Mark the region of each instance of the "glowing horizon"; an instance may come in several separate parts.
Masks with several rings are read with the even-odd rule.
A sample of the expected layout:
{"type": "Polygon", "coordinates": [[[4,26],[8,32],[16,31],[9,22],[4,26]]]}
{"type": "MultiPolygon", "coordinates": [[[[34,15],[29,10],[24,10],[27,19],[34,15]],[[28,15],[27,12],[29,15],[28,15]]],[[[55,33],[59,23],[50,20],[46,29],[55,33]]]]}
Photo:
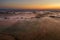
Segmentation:
{"type": "Polygon", "coordinates": [[[0,8],[14,8],[21,9],[19,8],[24,9],[60,9],[60,1],[59,3],[60,0],[0,0],[0,8]]]}

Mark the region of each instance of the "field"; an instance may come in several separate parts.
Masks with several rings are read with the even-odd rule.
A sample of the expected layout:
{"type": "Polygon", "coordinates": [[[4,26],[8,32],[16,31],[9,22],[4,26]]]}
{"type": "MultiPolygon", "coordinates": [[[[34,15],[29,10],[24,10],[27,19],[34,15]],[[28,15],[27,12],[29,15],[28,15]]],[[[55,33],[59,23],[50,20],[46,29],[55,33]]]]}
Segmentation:
{"type": "Polygon", "coordinates": [[[0,13],[1,16],[0,17],[1,17],[0,22],[0,40],[60,40],[60,18],[58,17],[53,17],[54,15],[53,13],[53,16],[48,16],[52,14],[47,13],[49,14],[45,14],[41,16],[41,13],[38,17],[34,17],[39,14],[25,14],[24,16],[24,13],[21,17],[21,14],[12,15],[8,15],[8,16],[4,14],[5,15],[1,15],[0,13]],[[7,17],[7,18],[6,19],[6,17],[7,17]]]}

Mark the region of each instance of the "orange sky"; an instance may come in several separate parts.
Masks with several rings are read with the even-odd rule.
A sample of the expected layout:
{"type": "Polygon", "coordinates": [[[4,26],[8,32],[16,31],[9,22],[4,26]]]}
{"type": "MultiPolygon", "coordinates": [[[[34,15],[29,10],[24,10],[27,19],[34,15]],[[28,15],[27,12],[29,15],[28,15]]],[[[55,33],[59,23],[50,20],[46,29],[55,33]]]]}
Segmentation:
{"type": "MultiPolygon", "coordinates": [[[[60,9],[60,6],[52,5],[21,5],[23,6],[17,5],[18,6],[14,5],[10,5],[8,6],[3,6],[6,8],[12,8],[21,9],[19,8],[26,9],[60,9]]],[[[3,7],[2,6],[2,8],[3,8],[3,7]]]]}
{"type": "Polygon", "coordinates": [[[17,6],[15,5],[9,5],[11,6],[6,6],[4,7],[10,8],[14,8],[21,9],[19,8],[26,9],[60,9],[60,6],[58,5],[20,5],[22,6],[18,5],[17,6]]]}
{"type": "Polygon", "coordinates": [[[60,9],[60,0],[4,0],[6,1],[1,0],[0,3],[0,8],[14,8],[21,9],[19,8],[24,9],[60,9]]]}

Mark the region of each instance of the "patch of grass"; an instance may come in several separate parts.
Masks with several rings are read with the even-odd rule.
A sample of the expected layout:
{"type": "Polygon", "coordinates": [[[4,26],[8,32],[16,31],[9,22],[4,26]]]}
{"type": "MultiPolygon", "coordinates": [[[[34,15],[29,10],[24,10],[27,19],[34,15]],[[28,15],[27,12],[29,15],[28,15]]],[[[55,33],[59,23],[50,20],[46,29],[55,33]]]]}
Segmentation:
{"type": "Polygon", "coordinates": [[[19,21],[17,22],[12,26],[2,31],[4,32],[2,33],[6,32],[4,33],[9,33],[13,35],[19,40],[60,40],[60,29],[59,31],[60,27],[58,26],[60,26],[58,22],[57,23],[55,19],[55,22],[54,19],[48,18],[49,19],[46,18],[44,19],[39,20],[41,21],[35,20],[37,21],[29,21],[23,20],[25,21],[19,21]]]}

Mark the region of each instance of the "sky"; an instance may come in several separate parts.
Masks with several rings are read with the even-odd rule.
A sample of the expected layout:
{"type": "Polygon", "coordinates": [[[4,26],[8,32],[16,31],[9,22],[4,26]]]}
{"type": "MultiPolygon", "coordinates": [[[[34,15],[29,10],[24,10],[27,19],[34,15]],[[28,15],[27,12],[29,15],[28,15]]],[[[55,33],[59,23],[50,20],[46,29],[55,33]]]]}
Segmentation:
{"type": "Polygon", "coordinates": [[[60,0],[0,0],[0,8],[11,8],[24,9],[60,9],[60,0]]]}

